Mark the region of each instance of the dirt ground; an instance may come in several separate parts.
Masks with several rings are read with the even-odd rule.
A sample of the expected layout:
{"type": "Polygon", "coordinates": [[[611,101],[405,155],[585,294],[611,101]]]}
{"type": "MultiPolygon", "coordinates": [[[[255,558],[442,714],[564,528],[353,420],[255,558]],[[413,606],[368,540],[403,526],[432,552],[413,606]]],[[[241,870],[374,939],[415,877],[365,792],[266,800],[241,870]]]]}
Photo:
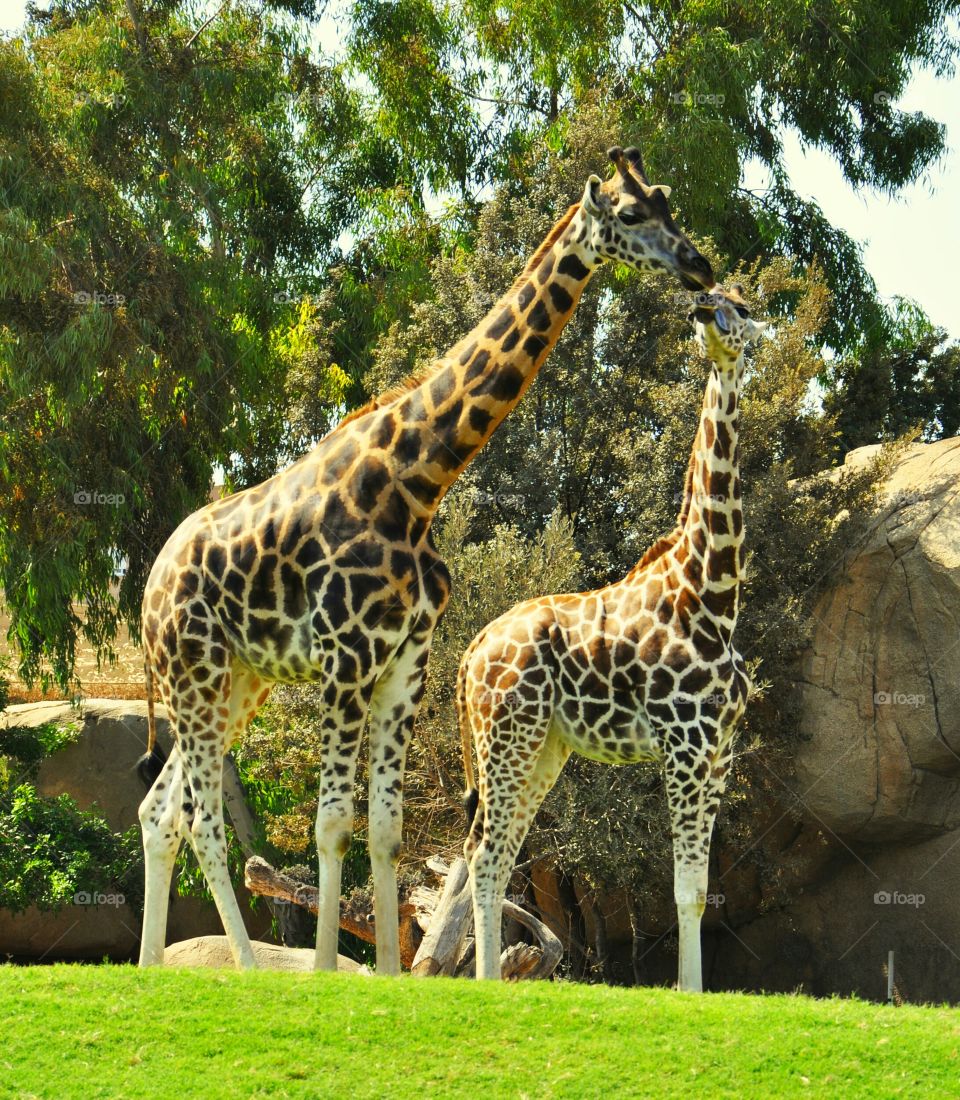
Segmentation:
{"type": "MultiPolygon", "coordinates": [[[[81,642],[77,650],[76,671],[82,695],[89,698],[145,699],[142,648],[133,642],[126,628],[120,629],[115,645],[116,662],[98,669],[95,652],[89,645],[81,642]]],[[[28,688],[14,676],[10,675],[9,703],[35,702],[44,699],[61,699],[66,697],[58,688],[52,687],[45,692],[28,688]]],[[[5,608],[0,605],[0,662],[9,661],[13,669],[16,665],[15,651],[7,640],[9,616],[5,608]]]]}

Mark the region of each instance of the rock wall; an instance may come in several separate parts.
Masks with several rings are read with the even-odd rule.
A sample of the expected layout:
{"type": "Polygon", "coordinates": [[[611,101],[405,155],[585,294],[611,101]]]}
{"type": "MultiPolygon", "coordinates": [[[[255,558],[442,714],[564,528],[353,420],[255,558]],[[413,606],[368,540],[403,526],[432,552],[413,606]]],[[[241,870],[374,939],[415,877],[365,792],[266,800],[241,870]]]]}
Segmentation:
{"type": "MultiPolygon", "coordinates": [[[[81,730],[77,741],[41,762],[37,782],[38,792],[47,798],[69,793],[83,810],[96,806],[114,831],[122,831],[137,823],[137,808],[145,793],[134,766],[145,750],[147,739],[146,703],[90,699],[77,708],[68,703],[36,703],[10,707],[0,718],[3,727],[35,728],[47,722],[81,722],[81,730]]],[[[16,914],[0,908],[0,956],[49,961],[60,959],[108,958],[119,961],[135,958],[139,950],[141,914],[128,904],[88,904],[83,900],[54,913],[32,908],[16,914]]],[[[214,904],[172,894],[166,942],[223,932],[214,904]]],[[[250,907],[250,895],[243,889],[238,893],[251,935],[261,937],[270,929],[270,915],[262,899],[255,913],[250,907]]],[[[165,749],[171,747],[167,719],[158,717],[158,739],[165,749]]]]}
{"type": "MultiPolygon", "coordinates": [[[[794,938],[804,942],[806,978],[822,992],[850,990],[877,996],[887,951],[894,949],[900,992],[911,1000],[960,1001],[960,719],[960,439],[910,447],[886,484],[887,503],[867,540],[813,611],[813,638],[798,675],[802,741],[796,756],[793,786],[807,821],[824,833],[834,851],[828,874],[811,883],[790,911],[794,938]]],[[[863,464],[875,449],[866,447],[847,456],[850,465],[863,464]]]]}
{"type": "MultiPolygon", "coordinates": [[[[797,788],[810,814],[846,839],[884,844],[924,840],[960,828],[960,439],[912,447],[893,473],[887,487],[889,501],[880,521],[845,573],[814,607],[814,639],[803,661],[799,681],[804,742],[796,758],[797,788]]],[[[852,454],[852,463],[864,462],[873,448],[865,448],[852,454]]]]}

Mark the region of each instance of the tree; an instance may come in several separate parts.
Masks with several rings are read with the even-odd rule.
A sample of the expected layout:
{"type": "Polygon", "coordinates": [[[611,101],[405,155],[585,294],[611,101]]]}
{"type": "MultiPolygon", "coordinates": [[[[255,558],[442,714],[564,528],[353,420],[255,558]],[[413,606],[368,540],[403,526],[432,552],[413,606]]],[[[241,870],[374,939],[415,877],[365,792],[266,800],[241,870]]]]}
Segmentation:
{"type": "MultiPolygon", "coordinates": [[[[319,344],[313,303],[301,300],[302,277],[283,285],[283,272],[306,263],[318,236],[337,232],[337,215],[321,224],[301,206],[303,163],[291,110],[298,62],[307,64],[302,40],[269,17],[232,7],[198,36],[171,5],[141,14],[133,0],[127,6],[61,7],[35,15],[30,39],[0,45],[0,135],[6,154],[0,164],[0,401],[5,419],[0,448],[4,506],[0,520],[0,576],[25,679],[51,669],[62,686],[71,678],[75,639],[80,634],[105,654],[119,618],[137,624],[141,591],[156,552],[182,517],[207,499],[215,467],[224,468],[231,484],[250,484],[273,472],[286,434],[287,373],[319,344]]],[[[349,380],[328,361],[313,372],[314,434],[341,408],[349,380]]]]}
{"type": "Polygon", "coordinates": [[[885,312],[879,332],[872,332],[827,372],[829,380],[828,406],[836,415],[842,451],[864,445],[891,440],[916,431],[925,441],[954,436],[960,428],[960,344],[948,343],[946,331],[933,327],[919,306],[907,299],[897,298],[889,312],[885,312]]]}
{"type": "MultiPolygon", "coordinates": [[[[832,152],[852,182],[891,191],[917,176],[944,147],[941,127],[894,107],[912,66],[948,67],[956,45],[943,31],[954,4],[836,0],[825,8],[600,3],[585,9],[560,0],[471,0],[455,7],[428,0],[360,0],[347,11],[345,44],[332,58],[315,58],[307,35],[317,12],[311,0],[223,5],[204,20],[176,0],[57,0],[48,12],[32,7],[26,35],[0,47],[0,141],[0,397],[8,426],[0,439],[0,572],[25,678],[48,669],[67,684],[78,632],[106,653],[118,621],[136,624],[140,591],[153,556],[176,523],[205,499],[215,470],[234,488],[255,483],[310,445],[377,380],[380,337],[431,297],[434,260],[462,264],[477,235],[498,232],[477,198],[496,185],[531,226],[553,212],[556,195],[536,173],[544,155],[565,175],[564,200],[597,164],[605,140],[640,141],[652,173],[673,183],[681,222],[713,237],[716,254],[751,264],[785,252],[800,269],[816,257],[836,303],[814,338],[849,356],[859,330],[883,331],[883,316],[855,245],[792,191],[781,164],[784,126],[832,152]],[[766,194],[744,194],[739,173],[749,156],[766,164],[773,182],[766,194]],[[603,120],[586,143],[582,118],[603,120]],[[118,592],[109,583],[122,566],[118,592]]],[[[609,530],[619,505],[595,496],[586,476],[565,506],[579,524],[609,530]]],[[[585,420],[583,437],[562,439],[605,466],[619,460],[585,420]]],[[[481,295],[515,258],[501,251],[481,295]]],[[[611,534],[596,569],[612,564],[617,537],[611,534]]],[[[952,424],[947,402],[936,416],[952,424]]]]}
{"type": "Polygon", "coordinates": [[[928,117],[899,110],[895,103],[916,65],[947,72],[958,47],[947,28],[955,2],[834,0],[814,8],[802,3],[706,5],[602,0],[587,7],[564,0],[471,0],[454,7],[429,0],[360,0],[354,10],[349,56],[353,66],[370,82],[383,107],[376,120],[386,140],[400,148],[410,171],[433,186],[453,188],[465,196],[494,181],[511,180],[518,191],[527,187],[524,153],[546,132],[555,148],[563,147],[570,118],[590,99],[618,106],[621,144],[639,143],[654,175],[671,183],[684,224],[712,234],[722,254],[747,261],[784,250],[806,264],[818,258],[838,305],[826,322],[824,337],[835,349],[845,348],[880,316],[873,285],[863,269],[859,247],[793,190],[783,163],[783,134],[789,128],[836,158],[851,184],[892,192],[915,179],[944,150],[944,128],[928,117]],[[766,193],[750,193],[741,188],[741,171],[751,157],[767,168],[772,184],[766,193]]]}

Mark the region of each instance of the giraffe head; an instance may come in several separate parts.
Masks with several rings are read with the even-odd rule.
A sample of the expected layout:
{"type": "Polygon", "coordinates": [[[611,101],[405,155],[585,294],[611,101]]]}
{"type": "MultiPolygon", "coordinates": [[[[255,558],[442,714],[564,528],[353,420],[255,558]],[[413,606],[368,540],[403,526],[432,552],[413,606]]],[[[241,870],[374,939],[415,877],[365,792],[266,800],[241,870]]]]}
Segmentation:
{"type": "Polygon", "coordinates": [[[668,206],[669,186],[649,184],[645,176],[639,150],[633,147],[626,149],[615,147],[607,152],[616,169],[612,178],[604,183],[596,174],[589,177],[580,205],[588,217],[588,243],[600,257],[622,261],[639,270],[665,270],[673,272],[688,290],[710,290],[715,283],[710,263],[695,249],[673,220],[668,206]]]}
{"type": "Polygon", "coordinates": [[[754,321],[743,297],[743,286],[735,283],[729,289],[717,286],[709,294],[697,294],[695,304],[687,319],[695,323],[697,342],[702,353],[714,362],[720,370],[733,371],[741,365],[743,352],[747,343],[757,340],[769,326],[769,322],[754,321]]]}

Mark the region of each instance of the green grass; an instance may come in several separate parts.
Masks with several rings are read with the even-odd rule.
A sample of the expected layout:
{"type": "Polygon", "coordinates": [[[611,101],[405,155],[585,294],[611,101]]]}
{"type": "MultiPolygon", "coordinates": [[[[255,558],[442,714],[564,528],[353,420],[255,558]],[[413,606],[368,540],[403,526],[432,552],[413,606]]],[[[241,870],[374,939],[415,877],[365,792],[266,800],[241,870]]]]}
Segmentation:
{"type": "Polygon", "coordinates": [[[960,1095],[960,1009],[926,1007],[888,1008],[858,1001],[724,994],[693,996],[657,989],[627,989],[540,983],[509,985],[337,975],[137,970],[131,967],[56,966],[28,968],[0,967],[0,1097],[170,1097],[187,1100],[227,1097],[511,1097],[888,1097],[955,1097],[960,1095]]]}

